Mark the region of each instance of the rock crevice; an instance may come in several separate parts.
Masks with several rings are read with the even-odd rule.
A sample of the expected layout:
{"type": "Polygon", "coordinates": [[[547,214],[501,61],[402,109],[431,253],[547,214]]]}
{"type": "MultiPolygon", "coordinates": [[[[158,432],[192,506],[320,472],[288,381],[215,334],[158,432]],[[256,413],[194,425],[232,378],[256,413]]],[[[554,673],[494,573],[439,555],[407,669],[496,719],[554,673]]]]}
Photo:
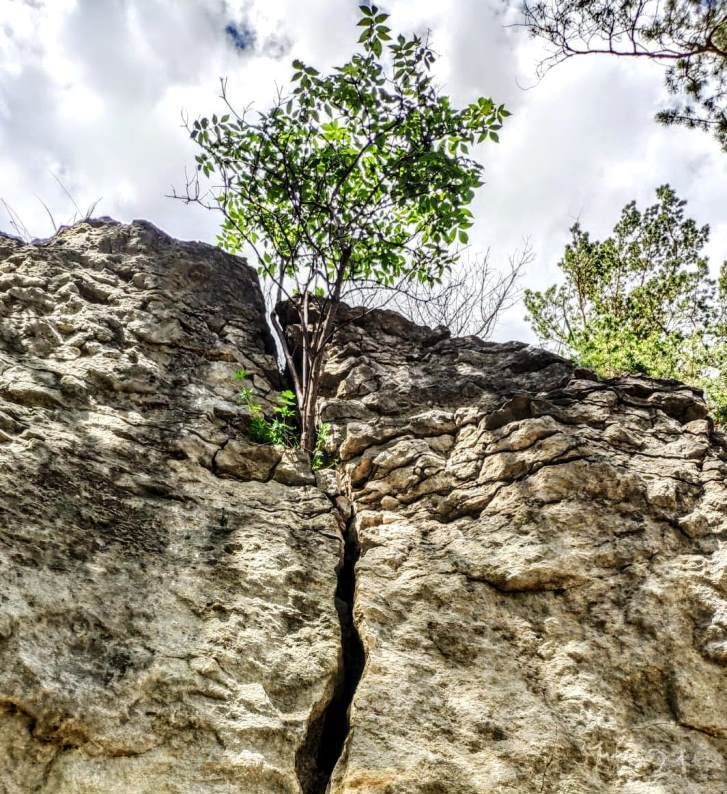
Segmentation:
{"type": "MultiPolygon", "coordinates": [[[[336,607],[339,619],[341,645],[338,670],[330,698],[319,716],[311,724],[303,744],[297,753],[296,766],[303,794],[326,794],[334,770],[344,754],[350,731],[350,713],[355,693],[365,667],[365,651],[354,616],[354,609],[356,586],[356,566],[360,553],[353,518],[342,519],[343,527],[342,557],[337,572],[337,584],[335,594],[336,607]]],[[[340,513],[340,508],[334,505],[334,509],[340,513]]]]}
{"type": "Polygon", "coordinates": [[[698,393],[679,383],[629,378],[604,382],[554,356],[540,356],[517,342],[499,346],[473,339],[454,339],[414,326],[392,312],[359,313],[351,309],[335,341],[325,371],[321,416],[333,425],[332,438],[342,457],[342,476],[350,482],[360,548],[356,611],[368,651],[367,667],[356,694],[346,761],[334,771],[330,794],[358,791],[382,792],[530,793],[535,779],[543,792],[581,791],[668,792],[721,792],[727,784],[727,642],[724,532],[727,528],[727,447],[713,427],[698,393]]]}
{"type": "Polygon", "coordinates": [[[263,404],[271,408],[282,386],[256,275],[242,261],[203,244],[174,241],[146,222],[123,225],[104,219],[80,223],[35,246],[0,236],[0,772],[0,794],[158,794],[513,794],[620,791],[624,794],[724,794],[727,784],[727,444],[712,425],[699,394],[682,384],[638,378],[603,381],[559,357],[517,342],[498,344],[415,326],[393,312],[346,309],[325,366],[318,416],[331,424],[330,451],[340,460],[336,471],[313,472],[297,451],[250,443],[232,373],[244,366],[263,404]]]}

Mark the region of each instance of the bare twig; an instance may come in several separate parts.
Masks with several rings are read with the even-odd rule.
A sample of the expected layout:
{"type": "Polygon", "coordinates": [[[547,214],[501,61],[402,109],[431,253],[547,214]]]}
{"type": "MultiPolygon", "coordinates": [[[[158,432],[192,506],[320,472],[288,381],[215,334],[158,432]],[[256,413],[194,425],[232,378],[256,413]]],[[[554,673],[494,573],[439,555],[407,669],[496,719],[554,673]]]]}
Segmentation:
{"type": "Polygon", "coordinates": [[[0,198],[0,202],[4,207],[8,216],[11,226],[15,231],[18,237],[25,242],[29,242],[32,238],[27,228],[20,217],[4,198],[0,198]]]}
{"type": "Polygon", "coordinates": [[[50,220],[53,234],[57,233],[58,227],[52,213],[50,209],[46,203],[36,194],[34,194],[36,198],[45,210],[50,220]]]}
{"type": "Polygon", "coordinates": [[[77,215],[74,215],[73,222],[79,217],[83,218],[83,214],[78,204],[73,196],[59,177],[51,171],[49,173],[60,187],[66,196],[69,198],[76,210],[77,215]]]}
{"type": "Polygon", "coordinates": [[[527,266],[533,261],[534,255],[530,245],[527,241],[521,250],[510,256],[506,270],[498,271],[491,266],[489,250],[481,254],[472,256],[446,275],[442,283],[430,287],[405,277],[388,288],[374,282],[355,282],[346,294],[344,299],[366,308],[393,308],[414,322],[432,327],[446,326],[454,336],[472,335],[487,338],[491,335],[502,312],[516,303],[520,296],[518,282],[527,266]]]}

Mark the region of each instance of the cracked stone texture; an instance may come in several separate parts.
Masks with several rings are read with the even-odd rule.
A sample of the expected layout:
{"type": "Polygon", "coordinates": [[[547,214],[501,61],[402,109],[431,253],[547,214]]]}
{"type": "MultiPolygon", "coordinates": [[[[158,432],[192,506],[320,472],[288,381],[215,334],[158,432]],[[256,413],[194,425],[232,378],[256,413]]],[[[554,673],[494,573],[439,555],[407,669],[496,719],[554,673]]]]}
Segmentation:
{"type": "Polygon", "coordinates": [[[727,789],[727,454],[697,394],[678,384],[635,379],[602,382],[551,354],[518,343],[490,344],[413,326],[391,312],[346,312],[325,373],[320,411],[342,460],[339,481],[331,470],[314,477],[298,453],[249,443],[231,372],[243,365],[267,403],[280,387],[255,275],[242,262],[205,245],[175,242],[148,224],[101,220],[77,225],[34,247],[0,237],[0,794],[300,793],[297,773],[311,762],[301,754],[337,680],[341,644],[334,594],[342,541],[337,515],[349,512],[361,547],[354,616],[369,658],[351,710],[351,730],[329,794],[534,794],[723,794],[727,789]]]}
{"type": "Polygon", "coordinates": [[[280,385],[256,276],[242,261],[203,244],[176,242],[145,222],[123,225],[104,219],[78,224],[41,243],[30,246],[0,235],[0,786],[1,793],[53,792],[58,794],[300,792],[294,765],[309,723],[327,702],[336,676],[340,643],[334,593],[341,545],[339,528],[329,502],[299,458],[245,441],[232,372],[244,365],[262,398],[273,398],[280,385]]]}
{"type": "Polygon", "coordinates": [[[349,737],[331,785],[332,794],[375,792],[382,794],[507,794],[611,792],[621,794],[724,794],[727,788],[727,462],[724,437],[715,435],[699,395],[679,384],[630,378],[604,382],[551,354],[517,343],[495,344],[416,327],[391,312],[346,313],[326,370],[321,415],[334,426],[332,442],[339,450],[360,546],[354,616],[367,653],[366,667],[354,699],[349,737]]]}

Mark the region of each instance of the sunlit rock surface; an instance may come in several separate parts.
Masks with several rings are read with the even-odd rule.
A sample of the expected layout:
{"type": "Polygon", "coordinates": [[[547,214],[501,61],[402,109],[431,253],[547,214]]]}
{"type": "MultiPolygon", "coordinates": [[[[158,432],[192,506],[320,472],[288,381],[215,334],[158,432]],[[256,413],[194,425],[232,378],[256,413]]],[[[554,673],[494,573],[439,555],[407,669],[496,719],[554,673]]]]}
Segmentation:
{"type": "Polygon", "coordinates": [[[240,365],[252,372],[258,393],[272,396],[280,384],[255,274],[242,263],[208,246],[175,242],[145,222],[123,225],[103,221],[74,225],[43,245],[24,246],[0,237],[0,791],[4,793],[299,792],[295,757],[305,740],[308,723],[328,700],[338,664],[340,630],[333,600],[340,549],[338,521],[326,496],[311,486],[287,487],[271,480],[281,452],[245,444],[232,374],[240,365]]]}
{"type": "Polygon", "coordinates": [[[712,433],[701,399],[685,386],[633,379],[605,383],[553,356],[518,343],[492,344],[417,328],[390,312],[375,312],[362,319],[349,312],[327,369],[323,417],[333,422],[353,505],[360,552],[354,616],[367,653],[367,665],[355,696],[347,747],[334,776],[332,792],[491,794],[546,792],[717,793],[727,791],[727,469],[724,445],[712,433]]]}
{"type": "Polygon", "coordinates": [[[603,382],[552,354],[519,343],[493,344],[414,326],[393,313],[345,310],[324,374],[320,416],[329,423],[339,469],[313,473],[300,452],[250,443],[233,373],[244,366],[267,407],[282,388],[256,277],[241,261],[202,244],[175,242],[149,224],[99,220],[77,225],[35,246],[0,238],[0,794],[159,794],[366,794],[725,794],[727,778],[727,452],[697,393],[679,384],[636,379],[603,382]]]}

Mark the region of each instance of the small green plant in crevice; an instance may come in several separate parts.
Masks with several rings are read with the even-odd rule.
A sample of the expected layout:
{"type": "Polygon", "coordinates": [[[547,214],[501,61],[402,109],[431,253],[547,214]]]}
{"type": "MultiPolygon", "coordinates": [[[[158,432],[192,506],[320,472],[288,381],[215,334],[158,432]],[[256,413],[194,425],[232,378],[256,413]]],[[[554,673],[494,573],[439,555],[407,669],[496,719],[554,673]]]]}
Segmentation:
{"type": "Polygon", "coordinates": [[[314,471],[330,468],[335,464],[335,460],[332,455],[326,451],[326,445],[329,438],[331,428],[329,423],[321,423],[316,430],[316,443],[311,458],[311,466],[314,471]]]}
{"type": "Polygon", "coordinates": [[[250,419],[248,430],[249,437],[255,442],[281,445],[287,447],[294,447],[298,445],[298,433],[296,425],[296,399],[293,391],[285,390],[279,394],[277,403],[272,412],[272,420],[264,416],[262,404],[256,400],[253,386],[247,380],[250,374],[244,369],[238,369],[234,375],[235,379],[242,382],[238,397],[249,413],[250,419]]]}
{"type": "MultiPolygon", "coordinates": [[[[238,396],[239,400],[249,412],[250,420],[248,427],[249,438],[255,442],[279,445],[289,448],[300,447],[300,437],[297,420],[297,407],[295,394],[290,390],[284,390],[279,394],[276,406],[272,409],[273,419],[268,419],[263,412],[263,405],[256,400],[254,388],[248,380],[249,374],[244,368],[237,370],[234,374],[235,379],[242,382],[238,396]]],[[[316,429],[316,442],[311,457],[311,466],[314,471],[333,466],[334,458],[324,450],[330,434],[330,425],[322,422],[316,429]]]]}

